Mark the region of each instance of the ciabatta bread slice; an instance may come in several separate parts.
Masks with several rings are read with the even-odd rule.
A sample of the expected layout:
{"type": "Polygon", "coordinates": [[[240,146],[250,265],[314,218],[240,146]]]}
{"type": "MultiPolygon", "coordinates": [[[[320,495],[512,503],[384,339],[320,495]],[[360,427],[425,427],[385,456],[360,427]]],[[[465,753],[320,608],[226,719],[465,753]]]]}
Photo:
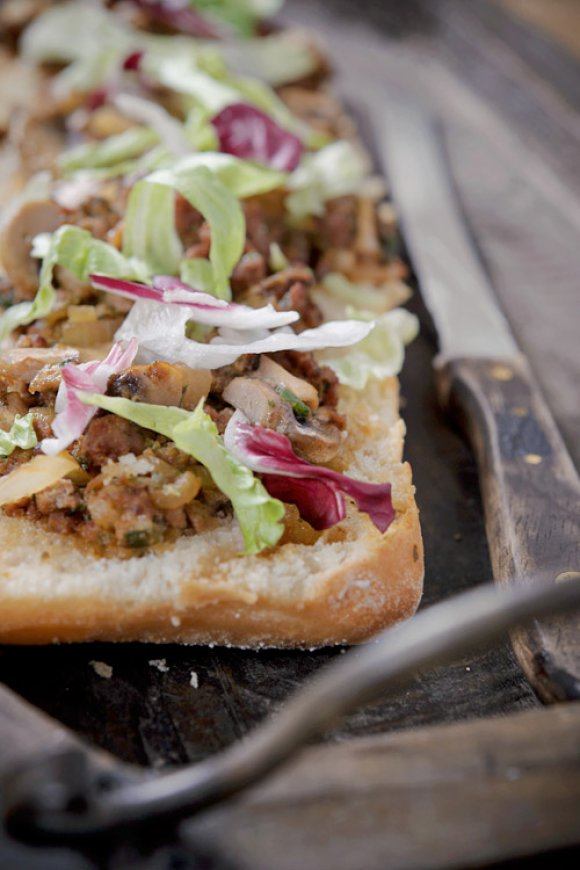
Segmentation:
{"type": "Polygon", "coordinates": [[[391,482],[396,518],[385,534],[381,534],[366,515],[351,507],[345,520],[307,543],[286,542],[258,556],[241,556],[242,540],[235,520],[224,521],[218,529],[181,540],[160,551],[128,559],[95,557],[69,536],[44,531],[37,525],[20,518],[0,517],[0,642],[33,644],[73,641],[135,641],[217,644],[244,647],[307,647],[361,642],[383,628],[413,615],[422,593],[423,549],[410,466],[402,461],[404,426],[398,411],[398,380],[392,378],[373,382],[361,393],[341,386],[341,404],[350,425],[342,453],[346,458],[346,472],[357,478],[375,482],[391,482]]]}

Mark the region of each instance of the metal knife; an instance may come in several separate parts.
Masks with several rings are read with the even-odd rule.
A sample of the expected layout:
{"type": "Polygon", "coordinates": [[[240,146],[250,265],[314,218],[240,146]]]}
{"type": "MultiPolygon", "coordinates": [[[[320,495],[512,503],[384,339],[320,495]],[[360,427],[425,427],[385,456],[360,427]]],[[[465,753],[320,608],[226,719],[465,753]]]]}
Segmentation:
{"type": "MultiPolygon", "coordinates": [[[[455,195],[441,130],[429,116],[411,105],[389,100],[383,113],[373,112],[376,140],[401,221],[403,234],[420,289],[438,332],[439,352],[433,363],[440,400],[466,431],[478,461],[490,553],[495,580],[505,584],[523,582],[520,578],[534,577],[545,582],[559,582],[580,566],[580,489],[578,476],[547,405],[499,307],[490,280],[474,248],[455,195]]],[[[534,623],[512,634],[514,649],[529,679],[544,700],[580,699],[580,621],[572,617],[534,623]]]]}

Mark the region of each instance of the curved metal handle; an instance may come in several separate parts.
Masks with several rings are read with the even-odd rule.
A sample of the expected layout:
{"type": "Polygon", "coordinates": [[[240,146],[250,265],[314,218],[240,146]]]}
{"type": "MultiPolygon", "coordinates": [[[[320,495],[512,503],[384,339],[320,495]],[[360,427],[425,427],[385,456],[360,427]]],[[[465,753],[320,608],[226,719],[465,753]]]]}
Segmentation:
{"type": "Polygon", "coordinates": [[[59,806],[57,801],[46,802],[26,800],[26,790],[12,782],[13,793],[19,798],[10,806],[10,815],[19,819],[21,832],[23,819],[36,835],[61,838],[94,834],[159,817],[180,818],[231,796],[260,780],[336,719],[374,698],[420,669],[451,659],[484,642],[492,642],[514,627],[537,617],[566,612],[580,606],[580,572],[561,583],[519,586],[501,590],[494,585],[482,586],[427,609],[408,622],[384,632],[368,645],[351,651],[339,661],[322,670],[289,700],[278,713],[233,746],[201,763],[164,775],[116,786],[104,793],[94,793],[80,806],[59,806]]]}

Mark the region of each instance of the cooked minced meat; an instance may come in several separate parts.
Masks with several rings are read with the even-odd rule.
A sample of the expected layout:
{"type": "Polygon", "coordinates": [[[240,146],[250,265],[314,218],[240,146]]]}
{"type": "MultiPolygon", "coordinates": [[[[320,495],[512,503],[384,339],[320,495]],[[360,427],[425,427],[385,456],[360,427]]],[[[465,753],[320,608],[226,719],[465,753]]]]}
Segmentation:
{"type": "Polygon", "coordinates": [[[100,468],[110,459],[117,459],[121,456],[131,453],[139,455],[147,445],[144,430],[129,421],[111,414],[93,418],[80,440],[77,449],[78,456],[90,466],[100,468]]]}

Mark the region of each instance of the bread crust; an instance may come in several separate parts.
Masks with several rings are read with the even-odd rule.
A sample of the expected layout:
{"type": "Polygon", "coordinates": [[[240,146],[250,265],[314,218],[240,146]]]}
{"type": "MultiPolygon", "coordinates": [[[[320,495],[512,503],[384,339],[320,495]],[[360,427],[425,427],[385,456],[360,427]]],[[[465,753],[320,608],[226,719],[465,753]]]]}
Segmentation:
{"type": "Polygon", "coordinates": [[[163,551],[128,560],[101,558],[83,552],[72,537],[49,533],[26,520],[0,516],[0,643],[25,644],[98,640],[230,645],[240,647],[312,647],[363,642],[381,629],[412,616],[420,602],[424,570],[422,538],[409,465],[401,461],[405,426],[398,416],[398,381],[394,378],[371,384],[363,394],[341,387],[341,404],[351,424],[344,447],[349,473],[362,479],[391,482],[397,517],[385,534],[380,534],[367,517],[350,507],[345,521],[321,534],[315,544],[286,543],[258,556],[241,556],[241,537],[234,521],[226,521],[218,530],[183,539],[163,551]]]}

